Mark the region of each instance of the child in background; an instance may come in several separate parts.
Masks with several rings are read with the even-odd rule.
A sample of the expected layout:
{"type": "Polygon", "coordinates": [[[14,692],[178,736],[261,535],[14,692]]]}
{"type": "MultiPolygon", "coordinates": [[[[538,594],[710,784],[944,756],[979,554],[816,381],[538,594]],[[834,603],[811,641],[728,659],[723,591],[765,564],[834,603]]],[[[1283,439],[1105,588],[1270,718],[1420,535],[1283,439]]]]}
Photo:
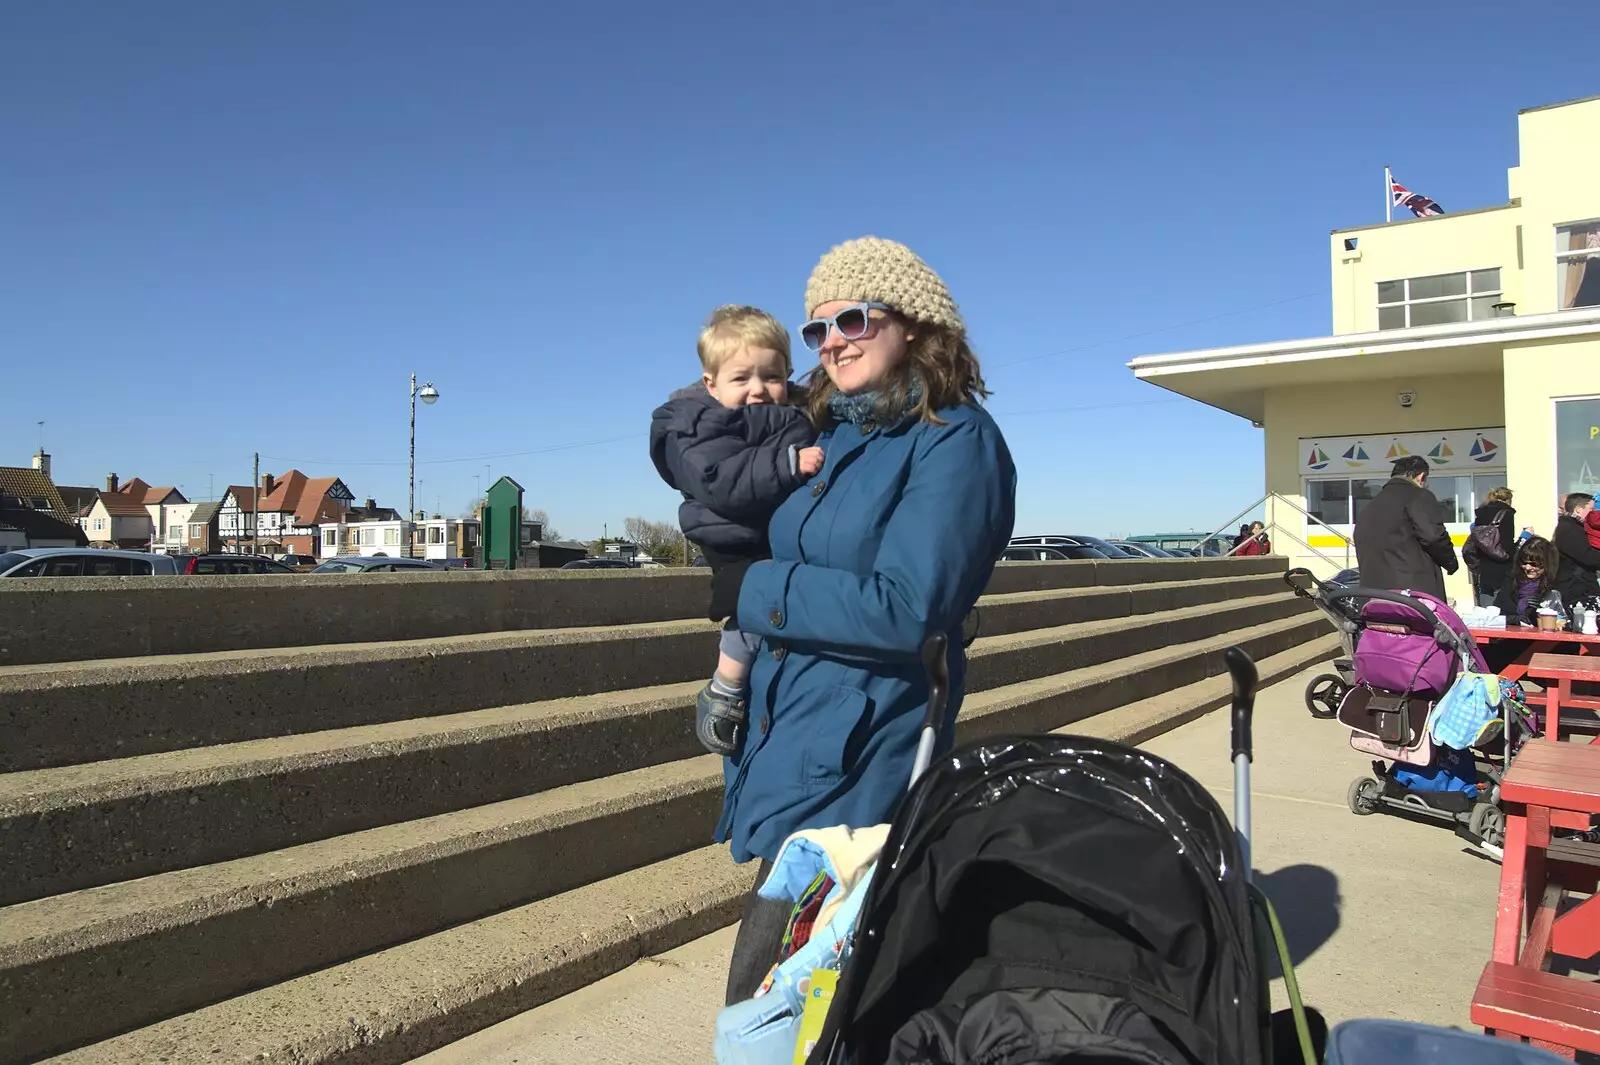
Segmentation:
{"type": "MultiPolygon", "coordinates": [[[[822,468],[823,450],[814,446],[815,431],[800,407],[790,405],[799,390],[788,385],[792,370],[787,330],[771,315],[754,307],[728,305],[714,311],[701,332],[697,348],[703,372],[699,381],[675,392],[653,413],[650,449],[653,462],[666,483],[683,494],[679,522],[687,539],[700,547],[713,572],[732,562],[770,558],[766,527],[774,510],[799,486],[822,468]]],[[[735,753],[741,740],[748,707],[747,683],[760,640],[740,632],[730,617],[721,636],[717,669],[697,698],[696,736],[709,751],[726,756],[735,753]]]]}
{"type": "Polygon", "coordinates": [[[1600,508],[1589,510],[1583,521],[1588,542],[1594,549],[1600,550],[1600,508]]]}

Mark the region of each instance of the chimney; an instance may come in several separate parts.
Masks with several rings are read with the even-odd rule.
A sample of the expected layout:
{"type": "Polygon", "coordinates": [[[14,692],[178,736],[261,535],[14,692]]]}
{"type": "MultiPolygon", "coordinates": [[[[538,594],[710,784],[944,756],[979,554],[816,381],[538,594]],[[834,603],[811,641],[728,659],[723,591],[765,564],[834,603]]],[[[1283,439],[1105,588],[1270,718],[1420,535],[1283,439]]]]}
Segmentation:
{"type": "Polygon", "coordinates": [[[112,493],[118,491],[119,482],[117,476],[114,472],[108,474],[105,481],[106,491],[112,493]]]}
{"type": "Polygon", "coordinates": [[[262,474],[262,481],[261,492],[264,496],[269,495],[273,492],[276,483],[273,475],[269,473],[262,474]]]}
{"type": "Polygon", "coordinates": [[[43,474],[48,479],[51,475],[51,456],[41,450],[33,456],[32,467],[43,474]]]}
{"type": "Polygon", "coordinates": [[[369,497],[364,500],[364,509],[370,512],[376,510],[376,506],[375,499],[369,497]]]}

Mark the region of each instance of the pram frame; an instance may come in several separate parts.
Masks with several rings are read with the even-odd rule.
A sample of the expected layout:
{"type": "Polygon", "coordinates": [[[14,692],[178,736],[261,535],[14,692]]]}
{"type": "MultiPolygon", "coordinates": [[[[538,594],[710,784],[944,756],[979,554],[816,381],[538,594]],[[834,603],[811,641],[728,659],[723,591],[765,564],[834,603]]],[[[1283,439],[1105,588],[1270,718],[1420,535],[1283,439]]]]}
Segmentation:
{"type": "MultiPolygon", "coordinates": [[[[1499,783],[1511,759],[1514,735],[1511,700],[1501,699],[1503,755],[1498,765],[1483,752],[1473,751],[1476,769],[1490,779],[1487,797],[1483,795],[1464,812],[1446,809],[1427,803],[1420,793],[1406,789],[1402,796],[1387,793],[1395,763],[1373,759],[1372,774],[1356,778],[1347,790],[1347,803],[1353,813],[1364,816],[1386,809],[1454,826],[1457,833],[1498,858],[1503,843],[1505,819],[1499,803],[1499,783]]],[[[1472,636],[1454,631],[1423,601],[1396,591],[1320,581],[1303,567],[1288,571],[1284,579],[1300,594],[1313,599],[1352,640],[1365,625],[1344,604],[1377,600],[1401,605],[1422,617],[1440,646],[1456,654],[1460,672],[1470,671],[1474,665],[1472,636]]],[[[1351,684],[1355,684],[1352,666],[1351,684]]]]}

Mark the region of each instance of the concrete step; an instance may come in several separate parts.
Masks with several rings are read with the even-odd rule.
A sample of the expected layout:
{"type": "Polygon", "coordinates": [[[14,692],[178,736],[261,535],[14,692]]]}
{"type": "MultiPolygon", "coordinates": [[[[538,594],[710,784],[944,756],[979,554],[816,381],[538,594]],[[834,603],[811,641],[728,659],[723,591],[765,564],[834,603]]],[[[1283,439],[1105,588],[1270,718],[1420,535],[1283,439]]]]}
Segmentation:
{"type": "MultiPolygon", "coordinates": [[[[13,1038],[36,1049],[62,1031],[110,1033],[237,994],[701,846],[707,842],[721,804],[721,760],[702,756],[572,785],[539,794],[350,834],[253,856],[24,903],[0,911],[0,984],[33,1007],[13,1038]]],[[[977,694],[969,700],[958,729],[963,739],[998,732],[1040,731],[1083,719],[1128,697],[1220,669],[1222,649],[1235,643],[1261,658],[1326,631],[1320,618],[1293,617],[1067,674],[977,694]],[[1130,690],[1120,677],[1144,677],[1130,690]]]]}
{"type": "MultiPolygon", "coordinates": [[[[287,1059],[304,1065],[402,1062],[572,991],[648,955],[659,953],[736,920],[752,867],[733,867],[721,847],[702,847],[595,883],[513,908],[136,1029],[50,1060],[77,1065],[142,1061],[240,1063],[287,1059]]],[[[1134,742],[1202,713],[1225,687],[1227,678],[1217,677],[1188,686],[1120,717],[1115,710],[1074,723],[1064,730],[1134,742]],[[1160,699],[1166,719],[1150,713],[1160,699]]],[[[1333,655],[1338,641],[1325,635],[1257,659],[1264,683],[1333,655]]],[[[64,992],[98,1004],[111,1000],[104,984],[98,989],[79,986],[64,992]]],[[[1270,629],[1294,630],[1305,622],[1291,619],[1258,627],[1264,631],[1239,637],[1258,640],[1270,629]]],[[[27,1051],[0,1041],[0,1061],[19,1060],[27,1051]]],[[[207,956],[235,953],[210,937],[207,956]]],[[[83,1014],[64,1005],[58,1010],[80,1026],[83,1014]]],[[[977,718],[1001,712],[979,705],[977,718]]],[[[1212,651],[1196,649],[1195,656],[1208,660],[1212,651]]]]}
{"type": "MultiPolygon", "coordinates": [[[[700,753],[691,731],[693,699],[700,682],[562,699],[0,775],[0,852],[12,873],[0,885],[0,905],[190,866],[216,862],[380,825],[499,800],[700,753]]],[[[1107,677],[1124,676],[1123,658],[1179,642],[1191,642],[1289,616],[1321,621],[1286,593],[1192,606],[1131,619],[1122,617],[978,639],[970,649],[968,686],[971,694],[1112,661],[1107,677]]],[[[1119,699],[1138,698],[1137,679],[1124,679],[1119,699]]]]}
{"type": "MultiPolygon", "coordinates": [[[[369,644],[345,644],[0,668],[0,773],[495,707],[509,704],[682,682],[704,676],[714,661],[718,625],[689,619],[622,626],[498,633],[369,644]]],[[[980,605],[980,623],[998,635],[1048,622],[1055,625],[1119,618],[1208,602],[1283,597],[1270,577],[1153,583],[1148,588],[1008,594],[980,605]]]]}
{"type": "Polygon", "coordinates": [[[8,1020],[0,1045],[25,1058],[55,1049],[62,1032],[105,1036],[501,911],[616,876],[630,869],[707,845],[721,806],[721,760],[707,755],[493,804],[378,828],[227,862],[177,871],[9,907],[0,912],[0,977],[8,1002],[29,1004],[23,1014],[8,1020]]]}
{"type": "MultiPolygon", "coordinates": [[[[261,648],[424,639],[515,630],[596,627],[703,617],[706,604],[708,571],[664,569],[617,572],[514,571],[344,576],[318,575],[10,580],[0,586],[0,666],[261,648]]],[[[1282,558],[1000,563],[988,589],[991,594],[1284,572],[1282,558]]]]}
{"type": "MultiPolygon", "coordinates": [[[[212,1005],[47,1059],[57,1065],[122,1065],[163,1062],[173,1065],[251,1065],[285,1061],[303,1065],[394,1065],[590,983],[647,956],[661,952],[737,920],[754,874],[753,865],[734,866],[723,847],[705,847],[602,881],[212,1005]]],[[[7,1041],[10,1032],[0,1031],[0,1062],[25,1061],[7,1041]]]]}

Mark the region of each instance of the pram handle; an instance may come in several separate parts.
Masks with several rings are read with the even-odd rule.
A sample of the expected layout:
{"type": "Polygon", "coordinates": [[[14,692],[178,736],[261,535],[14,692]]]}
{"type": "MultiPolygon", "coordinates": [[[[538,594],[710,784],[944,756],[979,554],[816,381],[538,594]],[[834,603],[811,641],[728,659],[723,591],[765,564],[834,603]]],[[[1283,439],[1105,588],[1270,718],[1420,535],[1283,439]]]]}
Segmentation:
{"type": "Polygon", "coordinates": [[[1468,651],[1462,637],[1442,621],[1427,604],[1419,600],[1393,591],[1355,586],[1334,586],[1331,591],[1326,584],[1319,584],[1318,594],[1329,601],[1348,599],[1380,600],[1404,606],[1417,612],[1431,628],[1438,643],[1464,654],[1468,651]]]}
{"type": "Polygon", "coordinates": [[[921,660],[927,676],[929,688],[928,701],[908,787],[916,782],[931,762],[937,737],[944,720],[949,698],[948,637],[942,631],[929,637],[922,647],[921,660]]]}
{"type": "Polygon", "coordinates": [[[1257,668],[1248,654],[1237,646],[1230,646],[1224,652],[1224,660],[1232,679],[1233,690],[1231,726],[1231,757],[1236,760],[1242,755],[1247,761],[1253,758],[1252,722],[1255,690],[1259,677],[1257,668]]]}

